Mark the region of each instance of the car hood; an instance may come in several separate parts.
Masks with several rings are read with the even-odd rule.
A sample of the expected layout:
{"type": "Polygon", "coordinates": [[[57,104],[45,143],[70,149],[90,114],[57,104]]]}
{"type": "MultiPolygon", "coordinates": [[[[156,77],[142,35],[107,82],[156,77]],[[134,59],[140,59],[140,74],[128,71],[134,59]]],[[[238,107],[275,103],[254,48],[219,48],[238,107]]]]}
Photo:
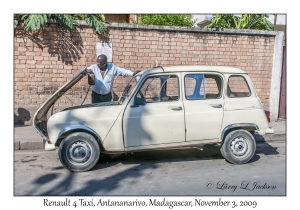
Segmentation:
{"type": "MultiPolygon", "coordinates": [[[[48,136],[47,128],[48,114],[49,109],[53,106],[58,99],[73,86],[83,78],[87,73],[87,69],[86,67],[82,69],[67,82],[60,88],[49,98],[42,104],[35,114],[33,120],[33,125],[35,129],[39,132],[44,139],[49,139],[48,136]]],[[[103,106],[107,106],[116,105],[120,103],[121,102],[105,102],[101,103],[89,104],[78,106],[70,107],[63,110],[61,111],[65,111],[75,109],[88,107],[103,106]]],[[[141,71],[140,73],[136,75],[142,75],[141,71]]]]}
{"type": "Polygon", "coordinates": [[[67,82],[60,88],[49,98],[42,104],[35,114],[33,120],[33,125],[38,132],[46,139],[48,139],[47,128],[47,114],[52,105],[54,105],[57,100],[67,91],[79,81],[86,75],[86,67],[82,69],[67,82]]]}

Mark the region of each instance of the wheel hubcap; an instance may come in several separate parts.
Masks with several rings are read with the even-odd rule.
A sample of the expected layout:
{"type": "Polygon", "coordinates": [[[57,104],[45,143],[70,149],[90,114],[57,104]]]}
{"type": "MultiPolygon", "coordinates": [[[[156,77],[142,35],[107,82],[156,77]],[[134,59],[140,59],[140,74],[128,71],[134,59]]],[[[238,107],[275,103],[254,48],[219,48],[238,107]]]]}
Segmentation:
{"type": "Polygon", "coordinates": [[[69,161],[75,164],[83,164],[87,162],[90,159],[91,155],[91,151],[90,147],[86,142],[82,141],[76,141],[67,148],[67,156],[69,161]]]}
{"type": "Polygon", "coordinates": [[[237,156],[241,156],[245,154],[247,152],[248,148],[247,139],[242,137],[238,137],[236,138],[232,141],[230,145],[232,153],[237,156]]]}

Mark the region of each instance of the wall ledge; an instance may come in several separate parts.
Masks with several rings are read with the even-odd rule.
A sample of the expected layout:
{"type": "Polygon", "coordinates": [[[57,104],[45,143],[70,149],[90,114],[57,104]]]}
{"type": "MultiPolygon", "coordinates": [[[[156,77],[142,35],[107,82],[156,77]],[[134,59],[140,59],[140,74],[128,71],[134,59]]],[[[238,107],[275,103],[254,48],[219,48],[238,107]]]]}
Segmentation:
{"type": "Polygon", "coordinates": [[[191,27],[171,26],[167,26],[147,25],[129,24],[127,23],[110,23],[105,25],[110,28],[115,28],[134,29],[155,30],[167,31],[186,32],[207,33],[231,34],[255,35],[270,36],[274,36],[278,35],[278,31],[255,30],[245,29],[227,29],[205,28],[191,27]]]}

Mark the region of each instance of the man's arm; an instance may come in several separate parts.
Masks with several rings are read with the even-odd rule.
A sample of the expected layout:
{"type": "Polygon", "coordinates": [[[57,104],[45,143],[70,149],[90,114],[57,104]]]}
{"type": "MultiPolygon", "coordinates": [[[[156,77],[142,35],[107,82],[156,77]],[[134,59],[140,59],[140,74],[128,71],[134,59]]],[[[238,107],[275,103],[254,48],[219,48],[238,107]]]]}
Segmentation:
{"type": "Polygon", "coordinates": [[[92,69],[94,69],[94,65],[96,65],[94,64],[92,65],[91,65],[87,67],[85,68],[87,68],[86,73],[86,75],[94,74],[94,73],[92,69]]]}
{"type": "Polygon", "coordinates": [[[134,76],[140,72],[142,71],[138,70],[134,72],[133,75],[134,76]]]}
{"type": "Polygon", "coordinates": [[[91,69],[87,69],[86,72],[89,74],[94,74],[92,70],[91,69]]]}
{"type": "Polygon", "coordinates": [[[138,71],[140,70],[134,72],[123,68],[121,68],[117,66],[115,66],[116,75],[119,76],[134,76],[141,71],[138,71]]]}

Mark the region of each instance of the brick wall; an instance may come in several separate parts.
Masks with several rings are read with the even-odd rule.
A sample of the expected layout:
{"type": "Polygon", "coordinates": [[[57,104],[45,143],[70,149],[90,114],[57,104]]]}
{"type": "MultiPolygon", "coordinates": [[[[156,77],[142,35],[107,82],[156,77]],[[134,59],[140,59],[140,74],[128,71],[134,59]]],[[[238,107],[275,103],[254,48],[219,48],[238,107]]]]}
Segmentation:
{"type": "MultiPolygon", "coordinates": [[[[214,32],[205,29],[178,27],[139,26],[124,24],[112,24],[109,28],[109,36],[103,37],[94,34],[93,30],[84,26],[72,33],[57,28],[54,23],[44,28],[43,32],[38,33],[33,36],[25,33],[21,30],[15,28],[14,47],[14,83],[15,123],[30,124],[35,112],[44,101],[83,67],[93,64],[96,60],[96,42],[107,41],[113,43],[113,63],[121,67],[135,71],[151,68],[154,60],[158,59],[162,66],[185,65],[211,65],[230,66],[240,68],[249,73],[258,94],[266,109],[268,109],[270,92],[275,34],[258,31],[242,31],[226,30],[222,32],[214,32]]],[[[81,104],[88,89],[87,81],[85,77],[81,82],[71,89],[66,97],[61,98],[54,110],[58,110],[70,106],[74,103],[81,104]]],[[[116,100],[120,95],[130,78],[118,77],[115,81],[113,91],[116,100]]],[[[90,103],[90,92],[85,103],[90,103]]]]}

